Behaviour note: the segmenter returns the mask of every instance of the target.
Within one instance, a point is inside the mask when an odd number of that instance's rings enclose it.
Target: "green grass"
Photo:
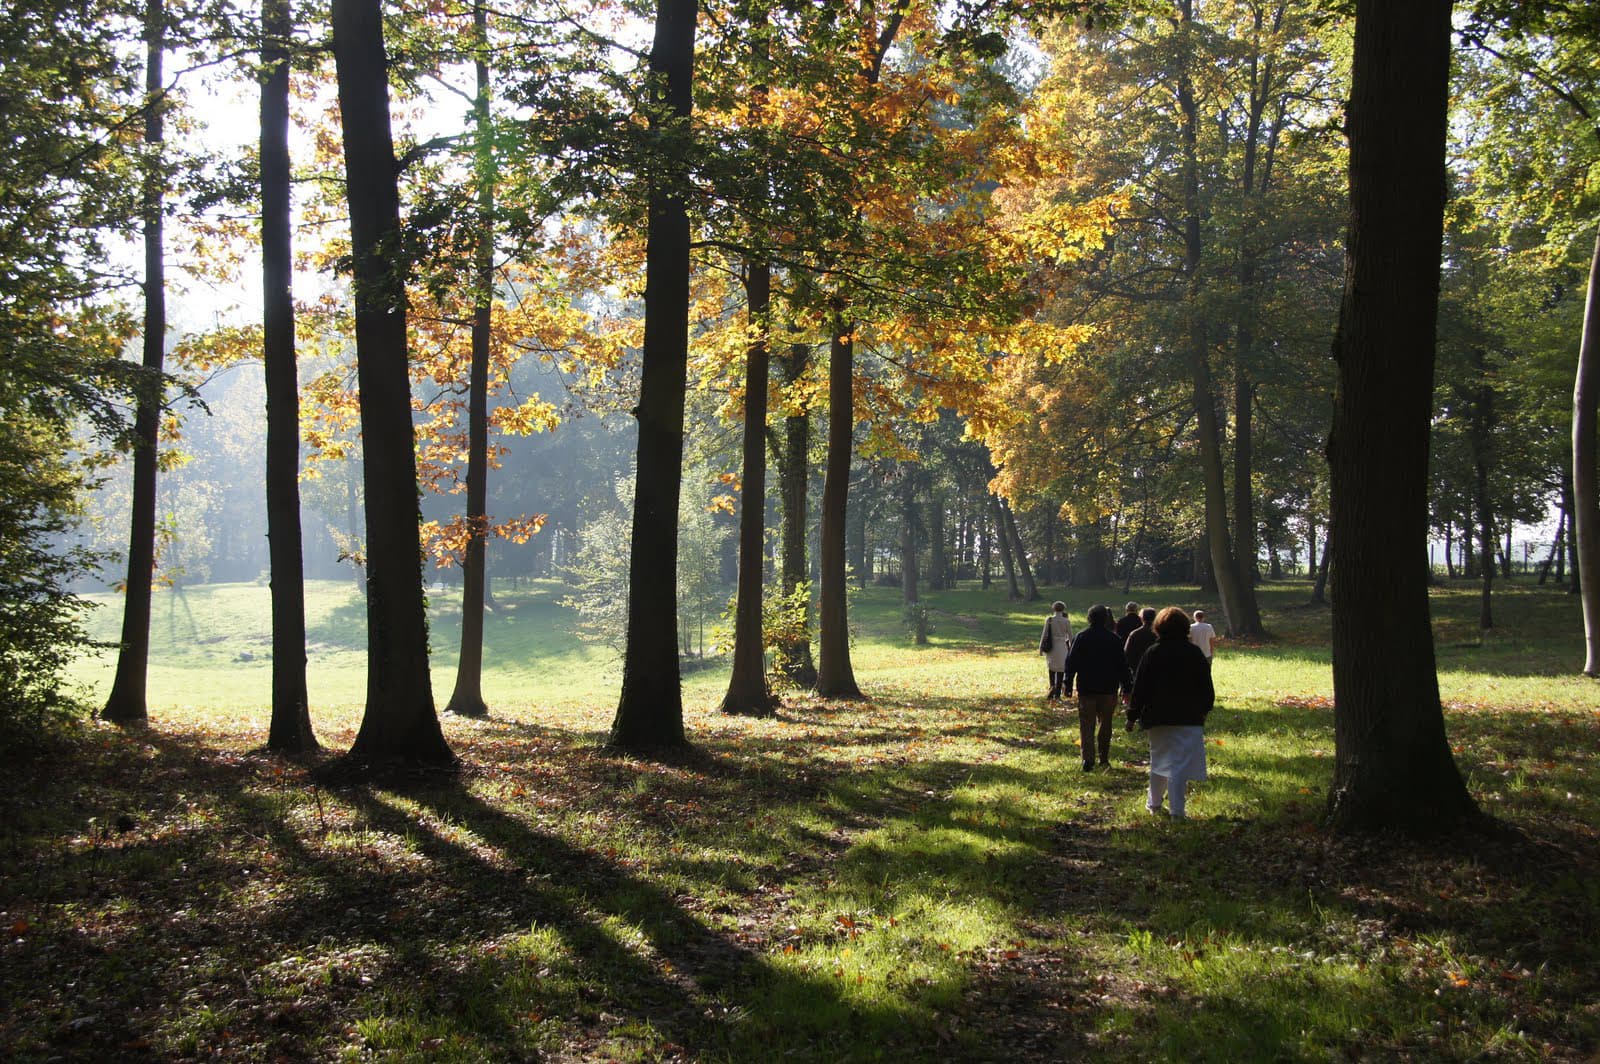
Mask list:
[[[265,734],[265,589],[246,585],[189,589],[183,605],[158,599],[149,732],[94,728],[6,771],[0,919],[11,931],[0,955],[0,1057],[17,1058],[584,1060],[1057,1060],[1582,1059],[1600,1049],[1600,787],[1595,683],[1567,675],[1581,647],[1575,604],[1561,594],[1514,588],[1495,597],[1501,628],[1480,639],[1472,589],[1440,589],[1434,603],[1450,740],[1476,798],[1514,832],[1428,844],[1329,838],[1318,827],[1333,747],[1327,611],[1304,609],[1304,585],[1262,589],[1271,642],[1218,650],[1219,709],[1208,726],[1212,779],[1191,796],[1191,822],[1157,822],[1143,813],[1142,743],[1119,732],[1109,773],[1081,773],[1073,716],[1045,705],[1036,637],[1043,611],[973,590],[934,595],[931,645],[910,646],[894,590],[856,596],[854,666],[869,700],[843,704],[790,693],[778,720],[729,719],[714,712],[726,672],[693,672],[684,697],[696,754],[666,764],[609,755],[597,746],[615,706],[616,662],[572,639],[550,584],[511,594],[490,626],[485,685],[494,718],[445,725],[470,770],[449,787],[319,789],[297,765],[255,753]],[[363,688],[362,609],[348,584],[311,588],[313,711],[320,737],[334,751],[352,739]],[[456,639],[454,604],[435,596],[435,693],[448,693]],[[1141,600],[1199,605],[1184,589],[1138,589]],[[1123,597],[1067,592],[1075,624],[1090,603]],[[84,681],[105,684],[104,663],[83,662]]]

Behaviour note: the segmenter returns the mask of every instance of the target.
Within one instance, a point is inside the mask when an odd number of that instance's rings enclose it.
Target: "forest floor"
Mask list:
[[[599,746],[612,707],[593,695],[496,701],[489,721],[446,720],[447,736],[466,766],[458,779],[405,786],[319,787],[303,763],[264,755],[260,702],[222,712],[205,694],[209,670],[190,667],[190,688],[138,732],[92,725],[0,762],[0,1058],[11,1060],[817,1060],[1593,1060],[1600,1044],[1600,687],[1562,672],[1574,607],[1564,595],[1515,588],[1496,602],[1504,628],[1478,635],[1469,591],[1441,592],[1435,608],[1448,732],[1462,773],[1496,829],[1429,843],[1329,836],[1319,825],[1334,749],[1324,610],[1297,609],[1303,586],[1265,592],[1272,642],[1218,652],[1219,707],[1206,729],[1212,779],[1194,790],[1186,823],[1146,815],[1143,741],[1119,730],[1109,770],[1080,771],[1075,714],[1042,702],[1035,611],[974,591],[934,596],[934,645],[908,647],[893,592],[869,590],[855,600],[857,674],[870,698],[838,703],[789,692],[776,720],[729,719],[713,711],[720,673],[696,673],[685,697],[694,752],[664,763],[612,755]],[[334,705],[313,714],[328,751],[346,748],[360,719],[357,707]],[[195,594],[202,630],[221,630]],[[1069,597],[1075,621],[1089,598]]]

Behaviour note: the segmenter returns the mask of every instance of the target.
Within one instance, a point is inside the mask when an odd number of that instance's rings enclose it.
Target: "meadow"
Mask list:
[[[8,1059],[493,1060],[1588,1060],[1600,1049],[1600,686],[1576,675],[1582,632],[1571,596],[1524,586],[1496,592],[1497,629],[1478,633],[1475,588],[1440,588],[1434,602],[1442,695],[1456,760],[1493,827],[1436,842],[1328,836],[1319,826],[1334,753],[1327,610],[1305,607],[1305,585],[1267,585],[1262,596],[1272,641],[1222,645],[1215,668],[1220,702],[1207,727],[1212,778],[1191,796],[1189,822],[1158,821],[1143,812],[1144,754],[1139,736],[1118,731],[1110,771],[1080,771],[1075,714],[1046,703],[1036,640],[1044,609],[974,589],[931,594],[931,645],[911,646],[894,588],[857,593],[853,658],[865,701],[829,701],[791,690],[773,721],[716,714],[727,672],[713,665],[685,675],[686,721],[695,750],[662,763],[604,750],[620,669],[613,652],[577,642],[552,584],[505,591],[488,627],[486,722],[447,718],[445,732],[466,766],[452,783],[325,789],[302,763],[263,754],[269,669],[264,586],[203,586],[157,597],[149,729],[130,733],[97,724],[4,762],[0,1056]],[[364,692],[363,604],[348,583],[310,588],[311,712],[330,756],[352,741]],[[449,695],[457,631],[452,594],[434,594],[434,694]],[[1075,625],[1093,600],[1121,604],[1121,593],[1066,591]],[[76,667],[91,697],[109,682],[108,658]],[[1141,602],[1197,604],[1191,589],[1139,589]],[[115,606],[93,622],[114,637]]]

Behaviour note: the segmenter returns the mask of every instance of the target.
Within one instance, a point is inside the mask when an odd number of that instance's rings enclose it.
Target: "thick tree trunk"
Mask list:
[[[1600,476],[1597,472],[1597,443],[1600,439],[1600,360],[1600,236],[1597,237],[1588,284],[1585,313],[1574,389],[1572,427],[1573,534],[1568,541],[1576,545],[1573,557],[1574,583],[1580,590],[1586,645],[1584,674],[1600,677]]]
[[[1446,831],[1477,814],[1447,745],[1438,688],[1423,559],[1427,536],[1428,455],[1445,180],[1444,162],[1451,12],[1450,0],[1423,0],[1406,4],[1358,0],[1352,94],[1349,110],[1351,200],[1344,294],[1333,347],[1339,376],[1328,452],[1332,484],[1333,666],[1336,707],[1336,766],[1329,802],[1329,823],[1338,830]]]
[[[335,0],[332,9],[333,42],[342,122],[354,269],[353,282],[367,534],[368,674],[366,706],[361,726],[346,760],[356,766],[451,767],[456,761],[441,732],[432,693],[419,543],[420,526],[407,348],[404,257],[395,159],[390,128],[387,71],[380,0]]]
[[[113,685],[100,717],[120,724],[140,724],[148,720],[147,682],[154,565],[159,420],[162,408],[166,319],[162,212],[166,185],[161,158],[165,109],[163,65],[166,14],[163,0],[148,0],[145,15],[145,34],[147,50],[144,140],[151,156],[143,182],[141,209],[145,263],[142,359],[143,376],[135,411],[130,533],[121,642]]]
[[[807,557],[807,503],[809,479],[810,417],[808,412],[786,417],[783,445],[783,460],[780,466],[782,511],[782,578],[785,595],[790,596],[810,578]],[[803,688],[814,687],[816,680],[816,670],[811,651],[809,601],[797,637],[783,649],[786,673],[791,682]],[[811,349],[802,343],[791,346],[786,372],[787,382],[793,384],[805,374]]]
[[[469,717],[486,717],[489,712],[481,688],[486,600],[487,491],[488,457],[488,382],[494,289],[494,194],[495,165],[490,118],[489,48],[486,0],[473,0],[476,91],[474,110],[476,144],[475,163],[478,188],[478,227],[474,271],[474,302],[468,396],[468,426],[467,519],[471,531],[462,566],[463,584],[461,638],[455,686],[445,711]]]
[[[1001,556],[1008,583],[1008,599],[1014,601],[1020,600],[1022,595],[1018,585],[1012,547],[1012,542],[1001,501],[998,496],[991,493],[990,497],[994,533],[1000,548]]]
[[[684,746],[680,674],[675,632],[677,621],[677,552],[690,289],[690,231],[684,178],[676,173],[651,174],[646,257],[645,315],[640,398],[635,412],[639,425],[631,548],[626,652],[621,695],[609,738],[612,746],[633,751]],[[650,118],[658,144],[687,123],[691,113],[696,0],[657,0],[655,33],[650,62],[656,104],[663,112]],[[676,152],[662,152],[651,163],[660,168]]]
[[[1242,363],[1235,371],[1234,406],[1234,436],[1233,527],[1240,580],[1253,607],[1254,595],[1253,587],[1259,578],[1257,537],[1253,489],[1253,412],[1255,387]],[[1240,341],[1242,353],[1254,340],[1242,337]],[[1259,628],[1259,608],[1255,611]]]
[[[747,261],[745,275],[750,336],[746,351],[745,406],[739,525],[739,555],[733,659],[729,686],[721,705],[723,713],[769,717],[777,710],[766,678],[762,623],[766,477],[765,431],[768,401],[770,266],[764,259]]]
[[[823,494],[820,553],[821,573],[817,693],[830,698],[859,698],[862,694],[854,678],[850,656],[846,594],[845,533],[848,514],[847,501],[855,419],[853,404],[853,326],[836,313],[831,320],[828,451]]]
[[[287,755],[318,749],[308,709],[304,579],[299,490],[299,407],[292,290],[291,179],[288,133],[290,118],[290,65],[288,51],[293,31],[290,0],[265,0],[262,11],[264,77],[260,109],[260,154],[262,207],[263,351],[266,397],[266,514],[268,531],[272,625],[272,703],[268,748]]]

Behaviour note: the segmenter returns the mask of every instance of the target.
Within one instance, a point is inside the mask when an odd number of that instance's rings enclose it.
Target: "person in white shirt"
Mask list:
[[[1215,627],[1205,621],[1205,611],[1196,609],[1193,615],[1193,621],[1189,630],[1189,640],[1201,649],[1208,663],[1212,661],[1216,639]]]

